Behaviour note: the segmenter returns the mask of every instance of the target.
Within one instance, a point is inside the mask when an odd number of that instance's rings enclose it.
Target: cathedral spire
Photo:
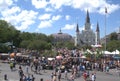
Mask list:
[[[95,43],[96,45],[100,44],[100,32],[99,27],[99,23],[97,22],[96,32],[95,37]]]
[[[87,11],[85,24],[85,30],[91,30],[91,26],[89,14],[88,9]]]
[[[89,13],[87,9],[86,21],[86,23],[90,23]]]
[[[99,23],[97,22],[96,32],[99,32]]]
[[[79,27],[77,23],[76,32],[79,32]]]

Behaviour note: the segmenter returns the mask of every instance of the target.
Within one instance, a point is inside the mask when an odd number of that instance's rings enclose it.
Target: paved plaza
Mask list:
[[[9,64],[5,63],[0,63],[0,81],[5,81],[4,79],[4,75],[7,74],[8,80],[7,81],[19,81],[19,79],[18,70],[16,69],[15,71],[11,71],[9,67]],[[96,81],[120,81],[120,77],[119,77],[117,72],[116,69],[111,69],[109,73],[102,72],[96,71],[96,77],[97,75]],[[43,81],[51,81],[51,76],[50,76],[52,72],[52,70],[47,70],[44,72],[45,71],[41,71],[41,75],[37,74],[34,74],[34,73],[30,71],[30,74],[33,74],[35,78],[35,81],[41,81],[41,78],[43,78]],[[84,77],[79,77],[74,80],[76,81],[84,81],[83,78]],[[61,81],[68,81],[64,79],[64,74],[62,74],[62,78]],[[22,66],[22,67],[25,72],[25,66]],[[90,71],[90,75],[92,72],[93,71]],[[18,68],[18,65],[15,67]],[[69,74],[70,76],[70,73]]]

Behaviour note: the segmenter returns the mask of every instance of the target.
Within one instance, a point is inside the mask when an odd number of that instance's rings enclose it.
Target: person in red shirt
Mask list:
[[[84,81],[86,81],[87,77],[87,73],[88,72],[84,71],[83,76]]]

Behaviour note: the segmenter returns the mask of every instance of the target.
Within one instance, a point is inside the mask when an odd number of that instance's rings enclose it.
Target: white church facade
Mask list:
[[[87,12],[85,24],[84,30],[80,31],[79,30],[79,26],[77,23],[76,31],[75,42],[75,46],[79,46],[88,45],[93,45],[100,44],[100,37],[99,24],[97,23],[96,31],[94,32],[91,28],[91,24],[88,10]]]

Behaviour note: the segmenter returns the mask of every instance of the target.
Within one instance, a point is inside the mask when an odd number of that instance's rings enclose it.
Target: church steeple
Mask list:
[[[99,25],[97,21],[96,33],[97,32],[99,32]]]
[[[86,23],[90,23],[89,13],[87,9],[86,21]]]
[[[91,26],[89,14],[88,9],[87,11],[85,24],[85,30],[91,30]]]
[[[100,32],[99,27],[99,23],[97,22],[96,30],[95,37],[95,43],[96,45],[100,44]]]
[[[76,32],[79,32],[79,27],[77,23]]]

